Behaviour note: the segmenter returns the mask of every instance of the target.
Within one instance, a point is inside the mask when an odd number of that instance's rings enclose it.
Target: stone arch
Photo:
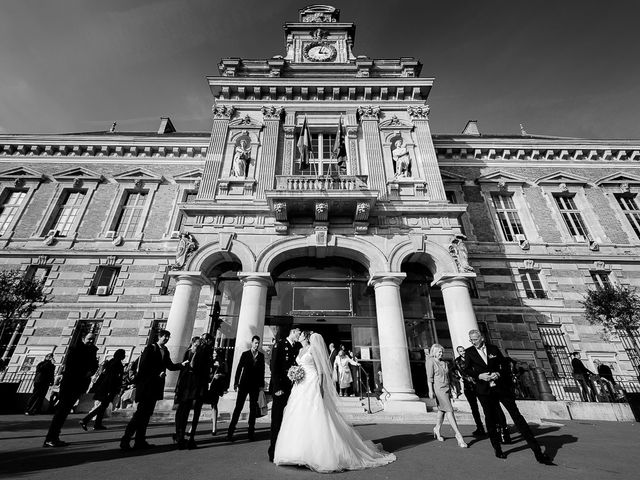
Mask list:
[[[323,257],[334,256],[349,258],[360,263],[366,267],[371,275],[377,272],[386,271],[388,263],[384,254],[374,245],[360,238],[344,237],[336,236],[331,243],[332,245],[318,247],[315,243],[315,237],[307,237],[287,238],[270,245],[258,255],[256,263],[256,271],[263,272],[271,272],[279,264],[288,259],[310,256],[317,256],[320,252]]]
[[[193,271],[200,271],[205,275],[216,265],[220,263],[232,261],[239,262],[242,266],[242,271],[246,271],[250,272],[255,270],[256,260],[255,255],[247,245],[235,239],[231,241],[228,249],[223,249],[219,242],[212,242],[207,244],[200,248],[188,263],[186,269]]]
[[[432,274],[436,279],[445,274],[457,273],[458,271],[455,261],[443,246],[425,239],[423,245],[418,247],[413,241],[406,241],[399,244],[393,249],[390,255],[390,271],[401,271],[401,266],[403,262],[409,260],[426,265]]]

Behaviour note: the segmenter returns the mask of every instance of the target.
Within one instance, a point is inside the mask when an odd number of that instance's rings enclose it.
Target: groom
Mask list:
[[[270,365],[271,373],[271,381],[270,390],[273,396],[273,400],[271,414],[271,439],[268,451],[269,461],[273,462],[275,447],[278,435],[282,422],[284,410],[291,392],[292,384],[287,375],[289,368],[295,364],[300,347],[298,341],[301,331],[299,327],[292,327],[287,337],[276,342],[273,348]]]

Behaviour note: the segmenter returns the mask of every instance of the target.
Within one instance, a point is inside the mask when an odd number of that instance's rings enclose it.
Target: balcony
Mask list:
[[[276,177],[276,189],[267,191],[266,195],[271,209],[278,223],[276,230],[282,233],[286,233],[291,223],[306,224],[312,223],[329,225],[329,223],[352,224],[356,233],[366,233],[369,222],[369,214],[373,207],[378,196],[378,192],[369,189],[367,176],[297,176],[283,175]]]

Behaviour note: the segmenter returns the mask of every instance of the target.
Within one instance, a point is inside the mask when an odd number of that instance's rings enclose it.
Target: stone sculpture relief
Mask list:
[[[464,244],[463,240],[467,238],[463,235],[456,235],[452,240],[449,246],[449,253],[455,261],[458,268],[459,272],[463,273],[468,272],[473,272],[473,269],[470,265],[468,259],[468,252],[467,248]]]
[[[397,139],[394,143],[394,147],[392,151],[392,155],[395,166],[395,177],[404,177],[408,178],[412,177],[411,170],[411,160],[408,149],[404,145],[402,139]]]
[[[183,268],[185,264],[187,259],[198,247],[197,243],[194,237],[189,233],[181,233],[176,250],[176,256],[174,264],[172,265],[172,269],[177,270]]]
[[[235,148],[232,170],[232,176],[237,177],[246,177],[249,163],[251,160],[251,148],[247,140],[243,138],[238,143]]]

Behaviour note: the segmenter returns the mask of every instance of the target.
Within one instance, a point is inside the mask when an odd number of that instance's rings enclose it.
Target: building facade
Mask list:
[[[639,363],[626,338],[603,338],[599,329],[585,322],[580,302],[586,290],[607,283],[639,285],[640,211],[636,198],[640,188],[640,141],[482,135],[473,121],[458,135],[432,135],[427,101],[434,79],[420,76],[422,64],[415,59],[377,60],[354,54],[355,24],[340,21],[338,9],[317,4],[299,11],[299,21],[285,24],[285,54],[262,60],[222,58],[218,76],[207,77],[214,98],[210,133],[181,133],[164,117],[157,132],[103,132],[56,135],[0,135],[0,265],[44,280],[52,301],[29,318],[5,327],[1,337],[9,372],[25,372],[53,349],[58,363],[83,332],[95,331],[103,357],[122,347],[134,359],[159,328],[170,329],[172,357],[181,357],[192,335],[211,330],[234,364],[254,334],[263,337],[266,353],[274,338],[292,323],[323,334],[326,341],[345,345],[361,358],[372,380],[380,368],[393,405],[406,409],[426,390],[423,349],[437,341],[449,349],[468,344],[468,330],[478,328],[513,358],[542,368],[550,376],[570,375],[569,352],[581,351],[588,364],[596,359],[611,365],[616,375],[638,376]],[[303,124],[309,128],[311,156],[307,168],[300,156]]]

